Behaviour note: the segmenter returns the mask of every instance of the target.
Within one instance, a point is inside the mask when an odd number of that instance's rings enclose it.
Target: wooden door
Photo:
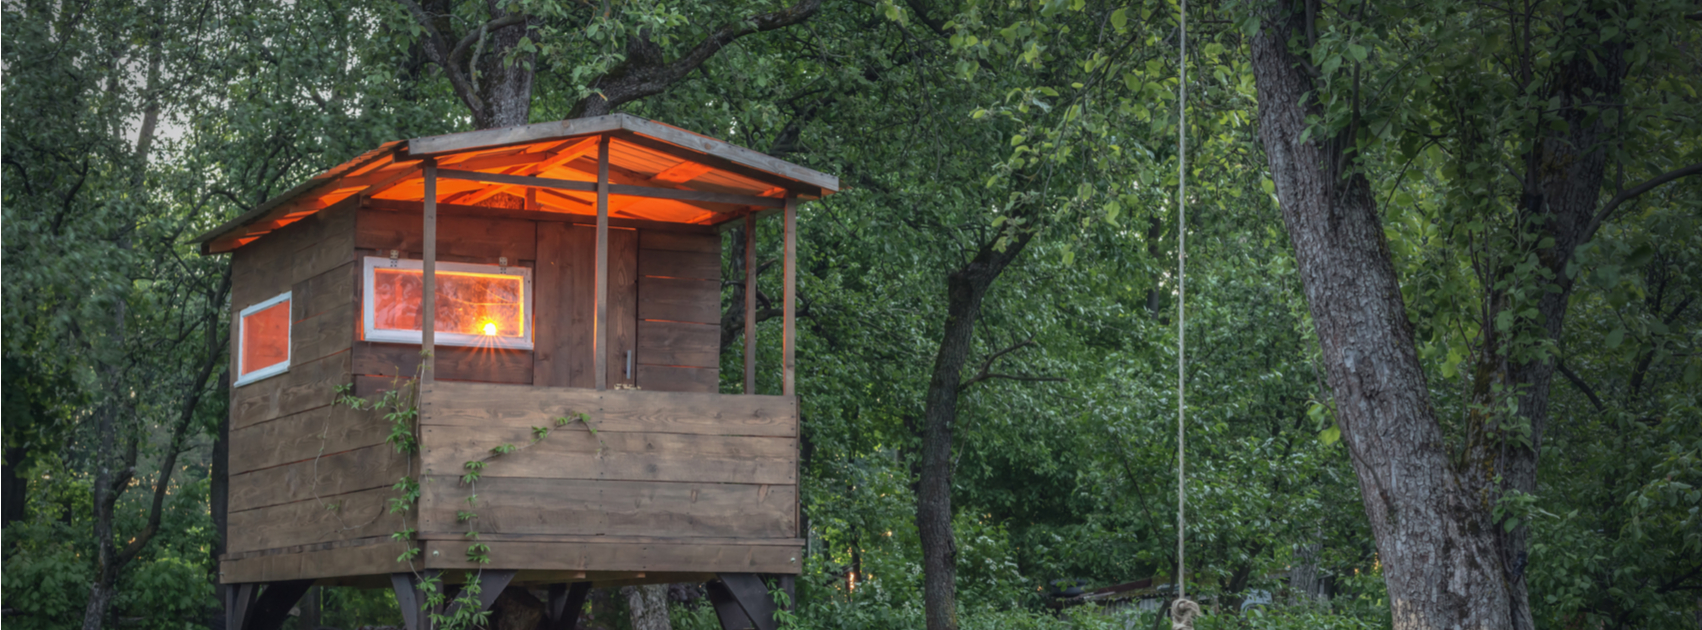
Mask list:
[[[537,231],[537,263],[534,282],[534,386],[594,388],[593,325],[595,314],[595,227],[575,224],[540,222]],[[606,379],[609,387],[635,383],[636,363],[628,360],[636,354],[638,237],[634,230],[613,228],[609,229],[609,339]]]

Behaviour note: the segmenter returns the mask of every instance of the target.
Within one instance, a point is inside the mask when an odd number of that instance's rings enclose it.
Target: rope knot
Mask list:
[[[1193,619],[1201,614],[1201,608],[1197,603],[1185,598],[1174,600],[1171,607],[1172,630],[1194,630]]]

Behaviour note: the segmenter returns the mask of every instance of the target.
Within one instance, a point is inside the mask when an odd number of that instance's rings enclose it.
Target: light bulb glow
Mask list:
[[[493,336],[497,335],[498,329],[496,323],[488,321],[484,323],[482,329],[485,336]]]

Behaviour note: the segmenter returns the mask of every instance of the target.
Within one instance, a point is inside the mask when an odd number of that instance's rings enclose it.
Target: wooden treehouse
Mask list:
[[[571,629],[590,586],[706,581],[725,627],[773,627],[772,608],[759,576],[794,576],[802,565],[797,466],[798,404],[794,394],[796,204],[836,192],[837,178],[658,122],[616,115],[390,142],[311,179],[197,239],[204,254],[232,254],[232,388],[230,393],[229,536],[220,571],[229,593],[230,629],[273,628],[311,584],[395,588],[410,630],[429,625],[419,609],[421,578],[439,574],[449,590],[477,569],[486,607],[506,585],[547,590],[546,627]],[[718,393],[723,231],[777,213],[785,221],[783,393],[758,396],[755,386],[754,274],[746,274],[743,394]],[[385,414],[332,403],[340,386],[372,399],[419,373],[416,453],[397,452]],[[393,514],[402,478],[418,480],[418,504]],[[475,485],[461,482],[467,461],[488,459]],[[746,228],[745,269],[754,268],[755,230]],[[488,551],[469,553],[471,529]],[[547,438],[531,443],[535,426],[552,429]],[[511,443],[520,449],[493,458],[491,450]]]

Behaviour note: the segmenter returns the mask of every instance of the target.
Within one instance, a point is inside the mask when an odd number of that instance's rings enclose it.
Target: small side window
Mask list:
[[[242,310],[239,319],[239,337],[240,347],[235,354],[237,378],[235,384],[240,386],[287,371],[290,359],[291,293],[288,292]]]

